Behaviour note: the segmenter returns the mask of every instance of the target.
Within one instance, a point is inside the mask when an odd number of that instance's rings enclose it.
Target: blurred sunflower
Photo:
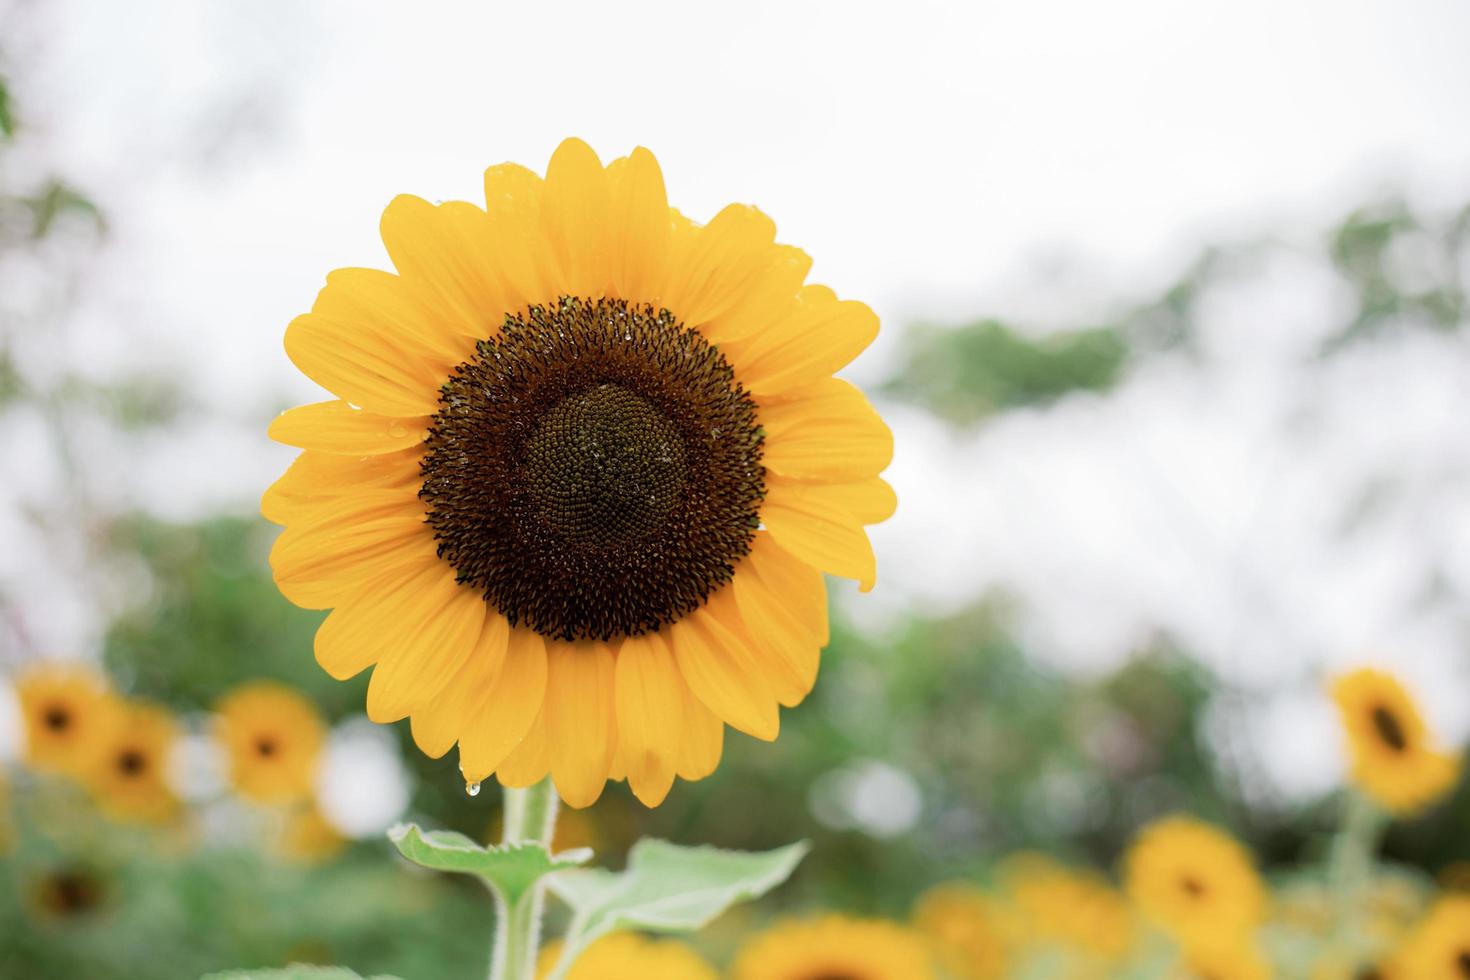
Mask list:
[[[1131,846],[1125,858],[1127,892],[1144,915],[1186,946],[1201,941],[1233,943],[1257,927],[1264,917],[1267,898],[1265,887],[1247,850],[1232,837],[1208,823],[1187,817],[1178,816],[1162,819],[1146,827]]]
[[[1234,940],[1213,939],[1197,941],[1190,946],[1182,958],[1181,973],[1191,980],[1269,980],[1274,974],[1272,966],[1252,940],[1238,938]]]
[[[1390,965],[1390,976],[1419,980],[1464,980],[1470,976],[1470,895],[1448,894],[1437,900],[1424,919],[1412,932]]]
[[[217,704],[217,734],[229,757],[231,783],[243,797],[261,803],[285,803],[301,799],[311,794],[326,728],[315,706],[299,693],[280,683],[261,681],[240,685]]]
[[[1008,959],[1003,915],[994,898],[977,888],[963,883],[948,883],[932,888],[921,896],[915,906],[913,917],[914,927],[929,940],[941,966],[960,980],[991,980],[1005,976]]]
[[[1133,946],[1136,933],[1134,916],[1125,899],[1109,882],[1093,872],[1072,868],[1044,855],[1023,852],[1006,859],[998,873],[1017,915],[1018,938],[1025,943],[1056,944],[1105,961],[1116,961],[1124,957]]]
[[[896,498],[879,475],[891,459],[892,435],[857,388],[832,376],[874,340],[879,324],[869,308],[804,281],[811,261],[800,250],[775,243],[773,222],[752,207],[730,205],[702,227],[668,206],[659,165],[644,148],[605,167],[585,143],[567,139],[552,156],[545,179],[510,163],[485,173],[486,206],[397,197],[383,214],[382,237],[398,273],[340,269],[285,337],[289,357],[337,399],[292,409],[272,423],[271,436],[304,451],[261,501],[264,515],[287,528],[271,551],[276,582],[293,603],[333,610],[315,637],[318,663],[344,680],[375,664],[367,696],[368,716],[383,723],[409,716],[418,746],[436,758],[458,743],[464,779],[529,786],[550,772],[563,799],[579,808],[595,801],[608,777],[624,776],[647,806],[663,801],[675,777],[702,779],[719,764],[724,723],[767,741],[778,735],[780,705],[797,705],[811,688],[828,634],[823,571],[872,585],[876,563],[863,526],[889,517]]]
[[[328,860],[343,851],[349,842],[337,828],[328,821],[316,805],[297,807],[288,814],[280,842],[280,850],[287,857],[304,864],[313,864]]]
[[[135,703],[118,702],[115,707],[117,723],[113,725],[90,763],[84,779],[105,812],[119,820],[143,823],[165,823],[177,813],[179,802],[168,781],[169,757],[177,736],[177,728],[171,716],[161,708]]]
[[[652,940],[634,933],[619,932],[606,935],[589,946],[577,959],[567,974],[566,980],[719,980],[716,971],[691,948],[680,942],[669,940]],[[549,975],[561,953],[561,943],[555,942],[547,945],[539,954],[537,978],[542,980]]]
[[[107,888],[100,875],[86,867],[72,866],[56,868],[38,876],[29,883],[30,904],[40,917],[48,919],[67,919],[87,915],[101,906],[106,896]]]
[[[1352,779],[1359,789],[1395,815],[1413,814],[1445,794],[1459,777],[1459,760],[1430,746],[1427,728],[1412,697],[1394,677],[1378,670],[1360,669],[1335,679],[1331,689],[1347,733],[1352,764]]]
[[[812,920],[792,920],[780,923],[747,941],[739,953],[731,973],[732,980],[924,980],[936,977],[932,958],[920,934],[885,920],[849,918],[835,914]]]
[[[24,760],[32,769],[78,775],[88,767],[90,759],[104,739],[114,721],[105,678],[96,672],[78,665],[41,664],[24,671],[18,678],[17,687],[25,734]]]

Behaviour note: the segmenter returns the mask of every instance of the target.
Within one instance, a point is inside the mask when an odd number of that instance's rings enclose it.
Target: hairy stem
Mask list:
[[[544,887],[539,883],[512,903],[508,903],[497,894],[497,927],[491,962],[491,980],[534,980],[544,902]],[[548,777],[537,785],[524,789],[506,788],[504,792],[504,828],[502,844],[540,844],[550,849],[559,799]]]

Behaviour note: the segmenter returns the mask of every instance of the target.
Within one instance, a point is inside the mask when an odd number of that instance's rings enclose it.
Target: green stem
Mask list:
[[[1341,943],[1350,944],[1355,938],[1357,912],[1362,891],[1371,881],[1374,858],[1381,835],[1387,824],[1386,814],[1372,801],[1356,790],[1349,790],[1345,798],[1343,823],[1331,846],[1327,871],[1330,892],[1335,905],[1334,912],[1336,937]]]
[[[497,893],[497,919],[496,936],[491,959],[491,980],[534,980],[544,903],[544,888],[539,882],[507,907],[507,902]],[[559,800],[549,777],[537,785],[523,789],[506,788],[504,792],[504,821],[503,844],[541,844],[550,850]]]

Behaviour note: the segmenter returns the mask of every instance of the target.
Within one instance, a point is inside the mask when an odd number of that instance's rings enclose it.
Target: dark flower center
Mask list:
[[[50,911],[58,915],[70,915],[86,912],[99,904],[101,897],[101,886],[97,878],[86,872],[75,870],[61,870],[50,875],[42,880],[39,891],[42,904]]]
[[[1456,964],[1460,973],[1463,977],[1470,978],[1470,949],[1461,949],[1458,953],[1456,960]]]
[[[46,727],[54,732],[61,732],[67,729],[71,723],[71,714],[64,706],[54,705],[47,708],[43,715],[43,721]]]
[[[1371,714],[1371,719],[1375,729],[1383,743],[1391,750],[1395,752],[1404,752],[1408,747],[1408,742],[1406,734],[1397,716],[1386,707],[1380,705],[1373,708]]]
[[[275,740],[268,736],[260,736],[255,740],[254,745],[257,754],[264,758],[268,758],[274,756],[278,750],[278,746]]]
[[[116,759],[117,768],[124,776],[133,777],[141,774],[147,767],[147,759],[143,753],[135,749],[130,748],[119,753]]]
[[[443,387],[422,463],[422,490],[441,556],[456,569],[460,581],[476,586],[508,620],[553,638],[606,640],[654,631],[687,615],[733,576],[734,567],[748,552],[764,494],[763,439],[754,404],[719,351],[668,313],[609,299],[566,299],[507,318],[501,334],[478,345],[475,357],[459,365]]]
[[[1207,890],[1206,886],[1200,881],[1192,875],[1186,875],[1180,880],[1181,887],[1188,896],[1195,899],[1203,897]]]

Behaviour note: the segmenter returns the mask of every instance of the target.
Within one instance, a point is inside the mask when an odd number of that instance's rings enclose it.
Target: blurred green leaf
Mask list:
[[[465,835],[445,830],[423,831],[414,823],[396,825],[388,831],[389,838],[403,856],[414,863],[436,870],[474,875],[482,879],[511,906],[532,889],[539,880],[554,872],[575,867],[590,859],[592,852],[584,848],[553,855],[541,844],[520,844],[483,847]]]
[[[40,192],[23,200],[32,215],[32,238],[39,239],[46,237],[59,220],[68,217],[83,217],[98,231],[104,230],[105,222],[98,206],[89,198],[62,180],[53,178],[46,183]]]
[[[709,847],[686,847],[655,839],[643,839],[631,848],[627,869],[619,874],[598,868],[567,872],[548,879],[552,891],[572,908],[574,917],[566,936],[562,957],[552,977],[562,976],[567,966],[594,940],[614,930],[631,929],[668,933],[697,931],[736,903],[758,897],[785,882],[810,847],[803,841],[766,853],[744,853]]]
[[[919,328],[910,335],[902,367],[886,387],[889,392],[927,408],[958,424],[972,424],[1002,410],[1050,403],[1076,391],[1105,391],[1117,383],[1128,355],[1128,346],[1119,330],[1107,327],[1030,339],[999,320],[986,320],[955,329]]]
[[[342,967],[320,966],[301,964],[294,964],[281,969],[230,971],[207,974],[200,980],[398,980],[387,975],[376,975],[365,979],[353,971]]]
[[[13,106],[7,82],[4,77],[0,75],[0,138],[8,138],[14,135],[15,129],[15,120],[13,114]]]

